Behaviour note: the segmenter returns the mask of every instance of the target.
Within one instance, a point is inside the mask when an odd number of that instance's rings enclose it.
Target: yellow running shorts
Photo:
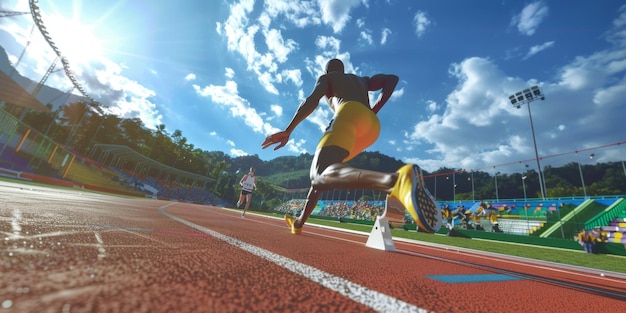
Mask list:
[[[365,105],[356,101],[347,101],[340,106],[318,144],[317,149],[330,146],[337,146],[349,151],[349,155],[343,161],[345,162],[350,160],[375,142],[379,136],[380,130],[380,123],[375,113]]]

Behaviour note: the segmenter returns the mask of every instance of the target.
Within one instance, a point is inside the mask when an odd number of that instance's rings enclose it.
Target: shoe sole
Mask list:
[[[434,197],[430,193],[427,189],[424,182],[423,175],[421,169],[416,165],[419,184],[417,191],[419,212],[418,215],[421,221],[427,225],[433,233],[438,231],[441,227],[442,221],[441,211]]]
[[[423,176],[420,168],[412,163],[404,166],[398,171],[399,175],[398,180],[409,175],[411,179],[410,191],[406,189],[410,187],[401,183],[397,186],[399,190],[394,189],[388,197],[388,203],[395,206],[400,205],[408,212],[419,227],[426,232],[433,233],[439,230],[442,222],[441,213],[438,205],[430,193],[426,188],[423,180]],[[400,193],[405,193],[408,192],[410,193],[401,198]]]

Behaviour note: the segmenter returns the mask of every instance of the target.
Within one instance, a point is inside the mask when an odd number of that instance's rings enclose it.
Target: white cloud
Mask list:
[[[615,79],[614,75],[619,75],[620,79],[626,70],[626,50],[623,45],[618,45],[611,49],[596,52],[588,56],[580,56],[560,70],[560,78],[559,85],[574,90],[590,89],[601,88],[608,83],[612,83]]]
[[[599,106],[610,106],[617,107],[623,104],[623,99],[626,99],[626,77],[618,84],[600,90],[594,95],[593,100],[594,103]]]
[[[334,52],[338,52],[340,48],[341,40],[331,36],[317,36],[315,40],[315,45],[320,49],[325,50],[329,50]]]
[[[187,81],[192,81],[196,79],[196,75],[192,73],[191,73],[187,75],[186,75],[184,79]]]
[[[335,33],[340,33],[346,25],[351,18],[350,13],[351,9],[357,7],[362,4],[362,0],[318,0],[318,4],[320,8],[322,15],[322,20],[325,24],[330,25]]]
[[[511,24],[517,27],[518,31],[524,35],[530,36],[534,34],[541,23],[548,15],[549,9],[547,5],[540,1],[538,2],[534,2],[527,5],[522,9],[521,13],[513,17]]]
[[[430,19],[428,18],[426,13],[422,11],[418,11],[415,15],[413,19],[413,23],[415,27],[415,32],[418,37],[421,37],[427,30],[428,26],[432,23]]]
[[[328,125],[334,114],[328,107],[329,106],[321,105],[308,117],[308,121],[318,126],[320,132],[324,132],[328,126]]]
[[[301,87],[303,83],[301,75],[301,71],[298,69],[293,69],[289,70],[282,70],[281,75],[285,77],[285,80],[292,81],[297,87]]]
[[[608,41],[618,46],[626,46],[626,30],[622,29],[626,26],[626,4],[618,8],[619,16],[613,20],[613,24],[614,30],[607,33],[606,37]]]
[[[373,40],[372,36],[369,32],[365,31],[361,31],[360,33],[360,37],[367,45],[371,45],[373,44]]]
[[[431,157],[407,159],[403,161],[418,163],[431,172],[443,166],[478,170],[486,165],[508,164],[513,160],[531,160],[535,158],[528,111],[530,107],[540,157],[583,148],[582,143],[587,147],[622,141],[624,136],[614,131],[614,125],[619,125],[626,114],[626,107],[622,105],[626,94],[626,51],[620,44],[609,49],[600,51],[587,56],[580,56],[557,71],[560,75],[554,83],[522,79],[506,75],[494,61],[485,58],[471,57],[451,66],[450,75],[458,81],[457,87],[447,96],[444,113],[437,113],[434,101],[426,101],[427,105],[424,110],[433,114],[427,119],[416,123],[411,133],[406,135],[406,149],[419,149],[424,146],[433,147],[426,151]],[[508,101],[508,95],[533,85],[539,85],[546,96],[545,100],[523,105],[518,111]],[[557,166],[561,160],[546,159],[542,164]],[[510,165],[508,170],[519,170]]]
[[[265,0],[264,5],[265,12],[272,20],[282,15],[288,21],[301,28],[311,25],[318,25],[322,23],[320,13],[315,1],[304,1],[282,0]]]
[[[426,103],[427,110],[430,112],[433,112],[437,111],[438,107],[438,106],[436,102],[431,100],[427,100]]]
[[[288,141],[287,148],[288,150],[294,152],[298,154],[303,154],[309,152],[303,147],[306,143],[306,140],[302,139],[298,140],[291,139]]]
[[[289,53],[296,49],[298,45],[295,41],[290,39],[284,40],[280,31],[276,29],[270,29],[264,32],[267,45],[269,49],[273,54],[278,61],[282,63],[286,61]]]
[[[230,149],[230,154],[235,157],[245,156],[250,155],[244,151],[240,149],[238,149],[232,148],[234,149]]]
[[[209,98],[212,102],[220,105],[229,112],[232,117],[240,119],[255,132],[263,134],[269,134],[278,131],[278,129],[264,122],[262,118],[255,108],[251,107],[249,102],[240,96],[239,95],[236,82],[228,80],[224,86],[209,85],[204,87],[194,84],[193,87],[198,95]]]
[[[357,27],[361,28],[365,26],[365,21],[363,19],[359,18],[360,19],[357,19],[355,23],[357,26]]]
[[[285,78],[293,80],[298,85],[298,77],[294,75],[293,70],[279,70],[279,65],[288,61],[289,55],[299,48],[295,40],[283,37],[282,29],[272,28],[272,23],[281,15],[291,22],[301,26],[318,23],[320,19],[308,18],[310,14],[315,15],[311,2],[302,2],[302,6],[294,2],[276,0],[265,2],[264,10],[256,20],[251,18],[254,8],[254,2],[244,0],[231,6],[231,14],[223,24],[217,23],[217,32],[227,38],[227,46],[229,50],[237,52],[244,58],[248,70],[256,74],[259,82],[267,92],[278,96],[279,91],[276,85],[284,82]],[[267,51],[262,51],[255,43],[259,34],[263,37]],[[283,77],[286,73],[289,76]]]
[[[394,90],[394,91],[390,99],[391,101],[395,101],[402,97],[404,95],[405,89],[403,86],[402,88]]]
[[[232,68],[228,68],[228,66],[225,70],[225,74],[226,78],[231,79],[235,76],[235,72]]]
[[[549,41],[539,45],[532,46],[527,54],[524,58],[525,59],[527,59],[542,51],[552,47],[554,46],[554,41]]]
[[[388,38],[392,33],[393,32],[389,29],[387,28],[384,28],[381,33],[381,39],[380,43],[381,45],[385,45],[387,42]]]
[[[152,100],[156,96],[156,92],[125,76],[124,71],[125,67],[110,61],[103,59],[98,61],[94,61],[89,64],[90,71],[74,71],[76,78],[88,95],[103,105],[108,113],[115,114],[124,118],[133,118],[137,117],[141,119],[147,127],[153,127],[161,123],[162,117]],[[70,81],[63,77],[63,81],[58,83],[64,85],[69,85]]]
[[[282,116],[283,112],[283,108],[281,106],[277,105],[272,105],[270,106],[272,113],[273,111],[276,116]]]
[[[428,151],[434,158],[418,161],[427,169],[431,171],[438,169],[443,164],[454,167],[476,168],[483,164],[497,164],[509,159],[514,155],[527,152],[530,146],[528,141],[519,139],[519,132],[509,130],[507,122],[512,114],[518,113],[504,100],[518,86],[523,86],[523,81],[506,77],[491,60],[481,58],[469,58],[451,67],[451,73],[459,82],[458,86],[446,99],[447,105],[443,114],[433,113],[429,119],[417,123],[414,127],[413,132],[407,135],[408,142],[414,146],[426,143],[435,147]],[[424,111],[434,112],[438,105],[433,101],[428,101]]]

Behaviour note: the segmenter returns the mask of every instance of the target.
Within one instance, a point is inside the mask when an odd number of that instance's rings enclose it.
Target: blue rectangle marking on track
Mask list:
[[[524,278],[521,278],[503,274],[463,274],[461,275],[432,275],[426,276],[429,278],[451,284],[460,283],[486,282],[508,281],[515,280],[521,280]]]

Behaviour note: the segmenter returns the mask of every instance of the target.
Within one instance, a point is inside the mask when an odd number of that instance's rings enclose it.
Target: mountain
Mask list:
[[[43,85],[36,98],[43,104],[52,104],[52,110],[54,111],[64,104],[73,102],[84,101],[84,98],[73,94],[71,94],[68,99],[67,90],[63,91],[44,85]],[[9,60],[8,56],[4,48],[0,45],[0,70],[11,77],[15,82],[29,92],[33,92],[38,84],[38,81],[34,81],[21,75],[18,70],[15,69]]]

